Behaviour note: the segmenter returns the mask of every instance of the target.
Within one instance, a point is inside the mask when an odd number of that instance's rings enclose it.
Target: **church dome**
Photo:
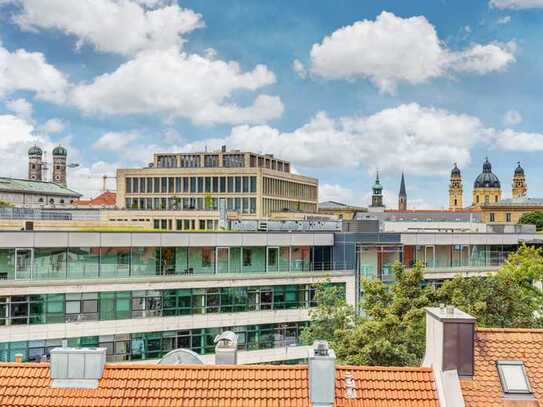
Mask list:
[[[501,186],[500,182],[497,176],[492,172],[492,167],[487,157],[483,165],[483,173],[479,174],[474,183],[474,188],[500,188]]]
[[[43,154],[43,152],[41,148],[35,145],[28,150],[28,155],[35,155],[42,156]]]
[[[67,150],[63,147],[59,145],[53,149],[53,156],[67,156]]]
[[[525,175],[524,171],[525,170],[521,167],[520,162],[518,162],[514,174],[516,176],[523,176]]]
[[[461,177],[461,173],[459,168],[458,168],[456,163],[455,162],[453,169],[451,171],[451,177]]]

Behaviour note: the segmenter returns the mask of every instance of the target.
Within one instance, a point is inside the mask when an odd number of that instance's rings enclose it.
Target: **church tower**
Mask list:
[[[405,184],[405,180],[404,173],[402,172],[400,188],[399,195],[398,206],[398,210],[402,211],[406,211],[407,209],[407,196]]]
[[[457,210],[461,210],[463,207],[463,189],[461,172],[455,163],[453,168],[451,171],[449,189],[449,210],[453,211]]]
[[[67,151],[63,146],[58,146],[53,149],[53,182],[62,186],[66,187],[67,185],[66,171],[67,165]]]
[[[372,197],[372,202],[370,206],[370,208],[384,208],[382,191],[383,189],[382,185],[380,184],[379,175],[377,171],[375,183],[372,188],[373,192]]]
[[[483,165],[483,170],[476,179],[473,186],[473,196],[472,205],[476,207],[497,202],[501,199],[501,184],[497,176],[492,171],[492,166],[487,157]]]
[[[42,181],[42,172],[43,164],[42,160],[43,156],[43,152],[42,149],[35,145],[28,150],[29,164],[28,175],[28,179],[34,181]]]
[[[524,169],[521,166],[519,161],[514,172],[512,187],[512,196],[513,198],[525,196],[527,193],[527,187]]]

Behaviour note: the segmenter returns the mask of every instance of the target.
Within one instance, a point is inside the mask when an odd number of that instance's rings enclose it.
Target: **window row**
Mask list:
[[[16,354],[23,354],[23,361],[41,361],[49,358],[50,352],[54,348],[63,346],[78,347],[106,347],[106,356],[108,361],[120,361],[158,359],[174,349],[189,349],[199,354],[205,354],[214,353],[215,347],[214,338],[225,331],[234,331],[238,336],[238,350],[253,350],[277,348],[296,345],[300,343],[300,335],[303,329],[307,326],[307,322],[272,324],[170,331],[93,336],[75,338],[39,340],[0,343],[0,361],[15,361]]]
[[[127,194],[176,193],[256,193],[257,187],[257,181],[256,176],[188,176],[184,177],[129,177],[125,178],[125,191]]]
[[[236,211],[240,213],[256,213],[256,197],[246,197],[224,198],[208,196],[206,197],[159,197],[125,198],[125,205],[127,209],[151,210],[181,210],[188,211],[192,210],[203,211],[216,211],[219,207],[220,200],[224,200],[228,211]]]
[[[0,297],[0,326],[11,325],[26,325],[88,321],[131,319],[155,317],[258,311],[266,310],[301,309],[315,307],[315,287],[308,285],[283,285],[279,286],[208,288],[196,289],[154,290],[90,293],[76,293],[12,296]],[[341,295],[345,297],[345,284],[338,284],[342,291]]]
[[[263,177],[263,194],[294,199],[311,200],[318,200],[318,189],[316,185],[309,185],[291,181],[267,177]]]
[[[0,279],[43,280],[63,280],[95,278],[140,277],[149,276],[230,273],[252,273],[318,271],[332,270],[332,246],[296,246],[292,247],[158,247],[70,248],[0,249]]]

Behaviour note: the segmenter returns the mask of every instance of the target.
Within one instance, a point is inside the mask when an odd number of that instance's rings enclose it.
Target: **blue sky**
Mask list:
[[[72,161],[81,164],[70,176],[71,186],[90,196],[99,193],[101,174],[113,174],[116,167],[145,165],[156,151],[212,149],[224,143],[231,147],[270,152],[292,161],[297,172],[320,178],[322,199],[334,199],[367,205],[375,171],[380,169],[389,206],[395,206],[401,172],[405,170],[409,203],[419,207],[442,207],[447,205],[448,172],[456,161],[463,171],[465,196],[470,196],[472,183],[488,154],[506,196],[510,195],[511,176],[518,160],[526,169],[530,196],[543,196],[543,184],[536,175],[542,172],[543,120],[541,113],[543,66],[540,39],[543,35],[543,0],[313,1],[261,1],[77,0],[0,0],[0,153],[5,157],[1,175],[24,176],[26,165],[25,149],[36,142],[48,150],[59,142],[69,147]]]

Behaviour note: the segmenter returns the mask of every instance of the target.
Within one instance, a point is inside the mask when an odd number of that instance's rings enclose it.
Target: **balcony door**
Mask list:
[[[217,247],[216,250],[216,260],[217,258],[216,265],[216,273],[229,273],[229,266],[230,248],[228,247]]]

